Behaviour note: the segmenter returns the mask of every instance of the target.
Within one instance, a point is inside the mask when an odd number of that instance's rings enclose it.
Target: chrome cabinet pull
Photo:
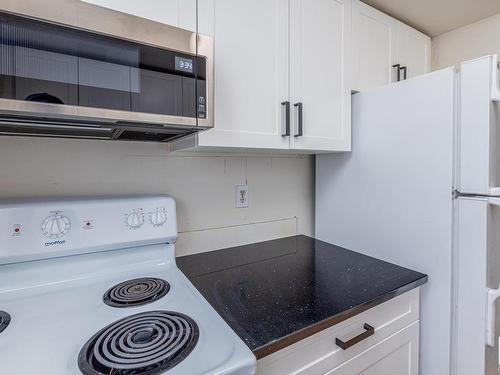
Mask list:
[[[396,69],[396,80],[398,83],[401,79],[401,75],[400,73],[401,69],[401,65],[399,64],[394,64],[392,67]]]
[[[294,106],[295,107],[297,108],[297,131],[294,135],[294,137],[298,137],[303,135],[303,104],[299,102],[300,103],[295,103]]]
[[[403,73],[403,80],[406,80],[407,78],[407,66],[402,66],[404,67],[400,67],[399,70],[400,72],[402,69]]]
[[[285,124],[284,122],[285,127],[282,132],[282,137],[290,136],[290,103],[289,101],[285,101],[280,104],[285,108],[286,113],[285,114]]]
[[[340,347],[341,349],[345,350],[349,348],[367,338],[373,335],[374,335],[374,327],[373,327],[366,323],[365,322],[363,327],[366,331],[345,342],[338,338],[335,339],[335,341],[336,345]]]

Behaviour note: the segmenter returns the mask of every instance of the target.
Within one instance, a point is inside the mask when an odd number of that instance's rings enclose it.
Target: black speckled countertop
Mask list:
[[[305,236],[294,236],[285,238],[177,258],[178,266],[214,308],[253,351],[257,358],[263,357],[419,286],[427,282],[426,275]]]

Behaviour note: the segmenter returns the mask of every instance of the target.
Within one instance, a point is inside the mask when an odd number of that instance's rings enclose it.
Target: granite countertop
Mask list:
[[[177,265],[213,307],[249,347],[257,358],[261,358],[421,285],[427,282],[426,275],[318,240],[301,235],[177,258]]]

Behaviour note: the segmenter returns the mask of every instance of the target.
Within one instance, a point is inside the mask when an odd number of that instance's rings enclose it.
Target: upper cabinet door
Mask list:
[[[429,37],[391,17],[363,3],[359,0],[353,0],[353,89],[359,91],[381,86],[401,80],[428,73],[430,68],[431,41]]]
[[[394,46],[395,53],[393,60],[394,64],[398,64],[407,68],[407,78],[413,77],[430,72],[431,58],[431,39],[426,35],[398,21],[395,21],[397,30]],[[404,71],[401,74],[401,79],[404,79]]]
[[[134,15],[192,31],[196,31],[196,0],[144,0],[140,1],[136,0],[81,0],[86,2]]]
[[[291,42],[291,74],[292,132],[290,143],[292,149],[327,151],[350,151],[350,124],[351,88],[350,83],[351,47],[351,0],[291,0],[290,18]]]
[[[356,0],[353,4],[353,89],[358,91],[385,85],[391,83],[391,78],[393,74],[392,63],[393,65],[393,52],[392,48],[395,35],[395,26],[396,24],[392,18],[360,1]]]
[[[213,35],[215,42],[215,128],[199,134],[198,139],[199,146],[257,148],[266,149],[289,149],[289,137],[283,136],[285,121],[285,105],[280,104],[289,100],[289,9],[288,0],[199,0],[199,32]]]

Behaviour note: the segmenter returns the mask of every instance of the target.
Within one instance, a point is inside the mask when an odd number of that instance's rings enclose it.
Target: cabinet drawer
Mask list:
[[[390,336],[419,320],[419,292],[417,288],[357,315],[259,360],[257,372],[258,375],[324,374],[330,370],[334,369]],[[365,331],[363,327],[366,322],[375,329],[374,334],[345,350],[336,345],[335,341],[337,337],[345,342]]]
[[[419,321],[413,323],[409,326],[376,344],[362,353],[334,369],[324,375],[385,375],[389,374],[406,375],[418,375],[419,331]]]

